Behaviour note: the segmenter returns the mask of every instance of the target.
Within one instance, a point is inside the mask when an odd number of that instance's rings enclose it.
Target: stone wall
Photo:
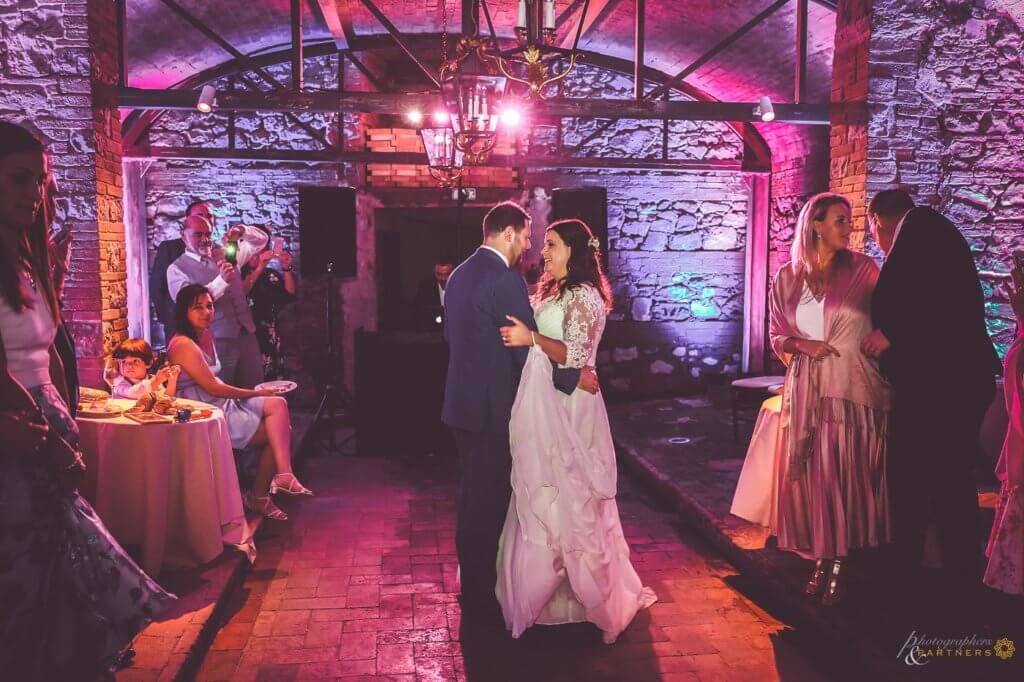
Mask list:
[[[749,191],[740,173],[674,172],[627,170],[576,170],[558,171],[530,169],[523,184],[544,187],[604,186],[608,193],[609,276],[616,298],[598,360],[608,395],[647,396],[699,392],[710,382],[737,373],[742,339],[743,285]],[[667,158],[702,160],[741,160],[744,144],[728,125],[718,122],[673,121],[669,125]],[[663,127],[660,121],[622,119],[577,150],[580,156],[606,158],[662,158]],[[564,96],[627,99],[633,97],[633,79],[583,64],[565,81]],[[535,154],[557,151],[557,128],[534,126],[532,135],[519,141],[521,148]],[[601,120],[563,119],[562,144],[567,149],[577,145],[601,124]]]
[[[956,223],[970,243],[980,270],[1006,272],[1009,268],[1008,251],[1024,247],[1024,114],[1024,15],[1012,12],[1013,3],[984,0],[874,0],[869,65],[868,194],[897,186],[910,192],[918,203],[934,206]],[[990,330],[1001,352],[1013,338],[1014,320],[995,277],[984,276]]]
[[[746,237],[748,191],[739,173],[623,171],[552,172],[540,169],[481,169],[469,171],[468,184],[480,187],[507,187],[511,199],[521,198],[518,186],[547,189],[598,184],[609,189],[610,271],[617,299],[601,361],[609,392],[648,395],[699,391],[710,378],[736,372],[742,337],[743,262]],[[185,205],[194,197],[209,198],[222,228],[236,221],[282,225],[287,236],[295,235],[297,184],[339,184],[338,171],[323,165],[160,161],[146,173],[148,225],[151,247],[176,234]],[[376,328],[375,238],[371,212],[388,189],[422,187],[422,199],[409,199],[425,206],[437,203],[436,183],[426,183],[418,167],[369,168],[365,184],[348,168],[343,181],[362,187],[357,214],[360,276],[342,287],[346,336],[359,327]],[[320,283],[301,281],[303,301],[284,312],[286,356],[290,366],[316,376],[323,289]],[[675,122],[670,125],[670,158],[740,159],[744,147],[730,127],[720,123]],[[149,137],[153,144],[225,146],[226,116],[180,112],[162,120]],[[661,140],[661,123],[621,121],[585,147],[586,156],[641,157],[651,154],[650,145]],[[399,152],[419,145],[412,130],[374,126],[371,121],[345,121],[346,144],[356,145],[365,139],[374,150],[384,144]],[[237,126],[239,147],[288,145],[309,137],[275,115],[249,126]],[[628,78],[584,66],[568,85],[566,95],[597,91],[608,97],[629,97],[633,86]],[[543,153],[555,139],[556,126],[529,126],[515,143],[523,153]],[[588,123],[566,120],[563,143],[572,144],[572,135],[586,134]],[[336,66],[307,71],[307,80],[319,73],[321,87],[332,87]],[[303,116],[326,131],[336,126],[336,121]],[[346,344],[346,378],[352,378],[350,345]],[[285,81],[287,73],[277,66],[275,72]],[[547,220],[546,205],[536,219]],[[501,153],[513,152],[510,139]]]
[[[299,238],[298,186],[362,186],[362,171],[354,164],[314,164],[267,162],[162,160],[154,162],[145,175],[147,235],[151,264],[159,242],[177,237],[186,205],[196,199],[207,199],[217,219],[216,236],[235,223],[266,225],[285,239],[289,249],[296,257],[296,270],[301,269],[301,243]],[[325,282],[324,277],[298,278],[299,300],[281,311],[283,351],[287,370],[300,384],[299,402],[314,402],[324,373],[326,330],[324,326]],[[361,193],[357,197],[357,277],[338,282],[338,301],[344,301],[343,309],[335,310],[346,384],[351,388],[353,335],[358,327],[374,328],[376,315],[373,229],[366,217],[370,199]],[[169,112],[149,131],[150,144],[165,146],[227,147],[228,116],[216,112],[206,115],[190,112]],[[292,119],[282,114],[259,115],[239,113],[235,119],[236,146],[243,149],[276,148],[319,149],[323,147]],[[337,58],[333,56],[306,59],[305,82],[313,87],[328,89],[337,88]],[[347,148],[362,148],[365,135],[364,125],[373,120],[346,113],[342,128]],[[337,141],[337,114],[300,114],[300,118],[333,143]],[[345,75],[347,86],[358,91],[365,86],[359,73],[349,65]],[[267,68],[282,84],[290,81],[287,64]],[[231,87],[228,78],[215,83],[219,90]],[[159,325],[154,325],[154,338],[158,341]]]
[[[609,277],[613,286],[615,301],[598,361],[610,395],[645,396],[699,392],[710,382],[737,372],[742,338],[743,295],[748,189],[739,173],[717,173],[633,171],[578,171],[544,172],[533,170],[526,176],[530,186],[603,186],[608,192]]]
[[[0,4],[0,117],[24,124],[41,135],[51,152],[53,172],[60,188],[57,222],[71,230],[73,240],[71,268],[67,283],[63,315],[75,339],[81,380],[88,385],[100,385],[102,357],[127,334],[120,136],[120,123],[116,102],[109,88],[117,79],[115,4],[104,0],[68,0],[48,2],[25,1]]]

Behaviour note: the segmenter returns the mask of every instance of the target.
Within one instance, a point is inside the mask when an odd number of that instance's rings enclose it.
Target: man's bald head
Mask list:
[[[184,219],[181,233],[187,249],[202,256],[211,257],[213,242],[212,227],[207,219],[199,215],[190,215]]]

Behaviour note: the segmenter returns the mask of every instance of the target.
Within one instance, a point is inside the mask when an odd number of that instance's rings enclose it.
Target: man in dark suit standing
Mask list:
[[[530,248],[530,216],[514,202],[504,202],[491,209],[483,220],[483,244],[451,274],[445,293],[445,334],[450,352],[442,421],[452,429],[460,459],[461,477],[456,537],[456,546],[460,569],[464,615],[478,620],[498,622],[501,613],[495,596],[497,547],[511,495],[511,459],[508,422],[528,348],[505,348],[498,328],[510,324],[505,315],[516,316],[533,330],[537,330],[524,279],[516,267],[523,252]],[[598,383],[592,369],[576,370],[555,368],[553,381],[558,389],[569,394],[578,387],[596,394]]]
[[[453,269],[453,264],[445,262],[438,262],[433,267],[433,275],[420,282],[413,305],[416,329],[423,331],[440,331],[442,327],[444,299],[446,286]]]
[[[929,207],[915,207],[909,194],[895,189],[880,192],[869,205],[868,217],[875,239],[887,255],[873,296],[872,313],[875,331],[863,340],[862,351],[880,360],[881,369],[893,386],[895,395],[890,424],[887,474],[894,540],[901,560],[912,570],[920,564],[929,512],[934,516],[938,529],[944,567],[955,577],[975,579],[981,564],[976,489],[971,470],[981,422],[995,392],[994,377],[1001,366],[986,330],[983,292],[970,248],[954,224]]]
[[[149,273],[149,295],[163,329],[165,342],[170,340],[174,333],[174,302],[169,293],[166,274],[169,266],[186,251],[183,239],[179,238],[165,240],[158,245],[154,262]],[[215,218],[208,204],[200,200],[191,202],[186,208],[185,217],[196,215],[203,217],[213,226]]]

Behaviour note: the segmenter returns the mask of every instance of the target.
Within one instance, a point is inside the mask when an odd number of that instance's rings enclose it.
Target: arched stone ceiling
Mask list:
[[[722,101],[753,101],[765,93],[780,102],[793,100],[796,1],[792,1],[686,80]],[[137,87],[162,88],[230,59],[230,55],[196,31],[159,0],[133,0],[127,3],[129,84]],[[676,73],[771,4],[773,0],[650,0],[647,4],[647,65],[669,73]],[[290,0],[176,0],[242,52],[250,54],[290,43]],[[583,48],[629,60],[633,57],[635,0],[591,0],[591,14],[599,17],[580,43]],[[812,1],[809,12],[807,100],[811,102],[828,101],[835,21],[833,11]],[[461,4],[456,0],[375,0],[377,4],[401,32],[411,34],[440,32],[442,2],[447,4],[450,31],[460,31]],[[383,33],[383,28],[359,0],[309,0],[303,3],[305,40],[329,38],[331,33],[318,8],[343,13],[347,6],[353,32],[358,36]],[[517,0],[492,0],[488,2],[499,35],[510,36]],[[572,0],[557,0],[557,12],[562,14],[573,4]],[[578,12],[569,19],[574,27]]]

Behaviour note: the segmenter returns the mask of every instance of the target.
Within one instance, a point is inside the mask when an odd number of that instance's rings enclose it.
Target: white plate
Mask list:
[[[289,393],[297,388],[297,383],[289,380],[275,380],[261,383],[255,386],[255,390],[272,390],[279,394]]]
[[[82,409],[78,410],[76,416],[97,419],[113,418],[121,415],[124,410],[111,406],[105,406],[101,409],[89,409],[91,404],[85,403]]]

